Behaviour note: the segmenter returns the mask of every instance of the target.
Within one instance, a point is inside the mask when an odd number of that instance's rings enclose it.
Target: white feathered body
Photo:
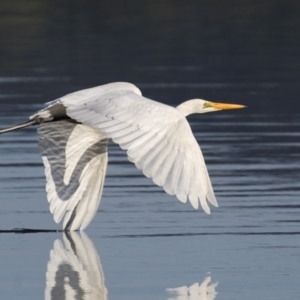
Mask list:
[[[71,178],[71,173],[79,159],[79,153],[83,153],[81,147],[87,148],[81,140],[80,136],[84,136],[88,141],[95,139],[95,143],[102,139],[111,139],[123,149],[127,151],[128,159],[135,164],[137,168],[141,169],[146,177],[151,178],[155,184],[163,187],[167,194],[174,195],[182,202],[189,200],[193,208],[198,208],[199,202],[206,213],[210,213],[209,202],[217,207],[217,204],[202,153],[183,112],[180,107],[176,108],[145,98],[137,87],[129,83],[113,83],[69,94],[57,100],[48,103],[46,108],[34,114],[31,118],[59,117],[64,114],[76,122],[76,126],[82,126],[80,133],[77,138],[73,136],[73,140],[68,138],[68,145],[66,152],[66,162],[64,178]],[[98,188],[93,187],[94,198],[101,196],[104,178],[99,182],[93,177],[102,176],[106,172],[107,154],[97,150],[94,156],[84,168],[79,178],[77,196],[73,193],[73,204],[61,204],[53,191],[48,196],[49,201],[59,204],[59,215],[55,220],[59,222],[65,212],[69,219],[64,221],[64,227],[70,220],[74,209],[83,202],[83,190],[89,190],[89,184],[98,183]],[[55,182],[51,177],[50,167],[47,163],[47,158],[43,158],[46,169],[47,183],[47,190],[55,190]],[[89,215],[88,222],[84,220],[84,212],[82,216],[71,229],[75,229],[82,225],[81,229],[87,226],[91,219],[91,212]],[[99,200],[93,209],[98,208]],[[70,182],[65,180],[64,185]],[[99,174],[99,168],[103,167]],[[69,201],[60,200],[64,203]],[[69,164],[75,165],[71,168]]]

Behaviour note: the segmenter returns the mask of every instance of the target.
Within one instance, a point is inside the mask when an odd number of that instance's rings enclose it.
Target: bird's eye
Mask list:
[[[210,102],[206,102],[203,104],[203,108],[207,108],[211,107],[211,103]]]

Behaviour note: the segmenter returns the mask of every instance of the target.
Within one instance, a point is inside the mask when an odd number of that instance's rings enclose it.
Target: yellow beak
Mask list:
[[[211,107],[215,108],[216,109],[221,110],[238,109],[244,108],[247,106],[237,104],[233,104],[219,103],[211,102]]]

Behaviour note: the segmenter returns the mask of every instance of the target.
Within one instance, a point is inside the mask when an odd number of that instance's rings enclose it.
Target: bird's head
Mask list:
[[[217,111],[222,110],[240,109],[245,107],[244,105],[236,104],[232,104],[213,102],[200,99],[198,100],[201,101],[201,109],[202,113]]]
[[[182,103],[176,108],[179,110],[186,116],[195,113],[204,113],[217,111],[222,110],[238,109],[245,108],[246,106],[238,104],[233,104],[223,103],[213,102],[201,99],[193,99]]]

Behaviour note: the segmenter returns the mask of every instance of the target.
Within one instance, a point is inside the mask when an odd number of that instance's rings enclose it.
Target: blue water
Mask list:
[[[197,97],[216,101],[246,104],[249,108],[238,111],[229,111],[189,117],[192,129],[202,149],[219,205],[208,215],[165,194],[128,161],[125,153],[112,143],[109,147],[109,166],[103,195],[98,213],[83,235],[76,233],[66,237],[62,232],[16,233],[8,232],[15,228],[60,230],[62,225],[54,223],[46,199],[44,171],[37,143],[36,128],[30,128],[0,136],[0,299],[175,299],[179,300],[248,299],[298,299],[300,294],[299,279],[300,260],[299,141],[300,136],[299,81],[300,76],[299,5],[293,1],[242,1],[191,1],[188,5],[177,2],[124,2],[117,0],[114,4],[89,0],[84,2],[75,0],[52,4],[33,0],[29,6],[4,1],[0,6],[5,12],[0,21],[0,66],[0,128],[23,122],[46,102],[73,91],[113,81],[128,81],[136,84],[147,97],[175,106],[184,100]]]
[[[298,277],[300,256],[299,251],[299,194],[296,174],[300,173],[296,144],[292,142],[297,134],[300,124],[295,122],[281,140],[280,130],[286,121],[285,115],[270,123],[271,116],[255,115],[255,122],[243,124],[243,115],[218,113],[209,117],[199,116],[199,120],[208,119],[203,124],[192,121],[194,132],[202,147],[220,206],[214,209],[209,216],[200,210],[196,211],[172,197],[165,194],[149,180],[143,177],[127,159],[125,153],[111,143],[109,154],[110,162],[104,192],[98,213],[86,231],[95,247],[94,253],[87,248],[85,256],[92,261],[101,257],[104,287],[102,292],[108,290],[108,299],[212,299],[255,298],[296,299],[299,292]],[[35,129],[29,129],[1,136],[0,153],[1,178],[0,185],[2,203],[0,229],[24,228],[43,229],[60,229],[61,225],[55,224],[49,211],[44,190],[45,182],[41,160],[37,146]],[[0,274],[1,293],[14,299],[25,299],[42,298],[47,288],[46,276],[47,264],[49,269],[49,254],[56,240],[63,241],[63,234],[59,232],[23,234],[4,233],[0,235],[1,254],[0,261],[3,270]],[[92,284],[98,286],[97,293],[101,294],[101,285],[94,282],[86,284],[86,279],[81,279],[80,289],[90,293]],[[62,285],[70,295],[76,295],[77,288],[68,281]],[[82,270],[79,258],[71,260],[82,278],[87,276]],[[62,284],[57,276],[48,291]],[[84,270],[94,269],[94,263],[88,264],[83,258]],[[15,118],[2,116],[7,124],[15,123]],[[196,285],[200,285],[209,295],[205,298]],[[288,148],[291,154],[283,159],[281,153]],[[78,239],[73,242],[77,250],[83,243]],[[245,132],[249,126],[254,132]],[[57,272],[59,261],[53,267]],[[51,299],[68,299],[63,296]],[[261,131],[255,131],[258,123]],[[239,125],[239,133],[233,130]],[[70,255],[77,256],[69,249]],[[220,126],[223,133],[217,132]]]

